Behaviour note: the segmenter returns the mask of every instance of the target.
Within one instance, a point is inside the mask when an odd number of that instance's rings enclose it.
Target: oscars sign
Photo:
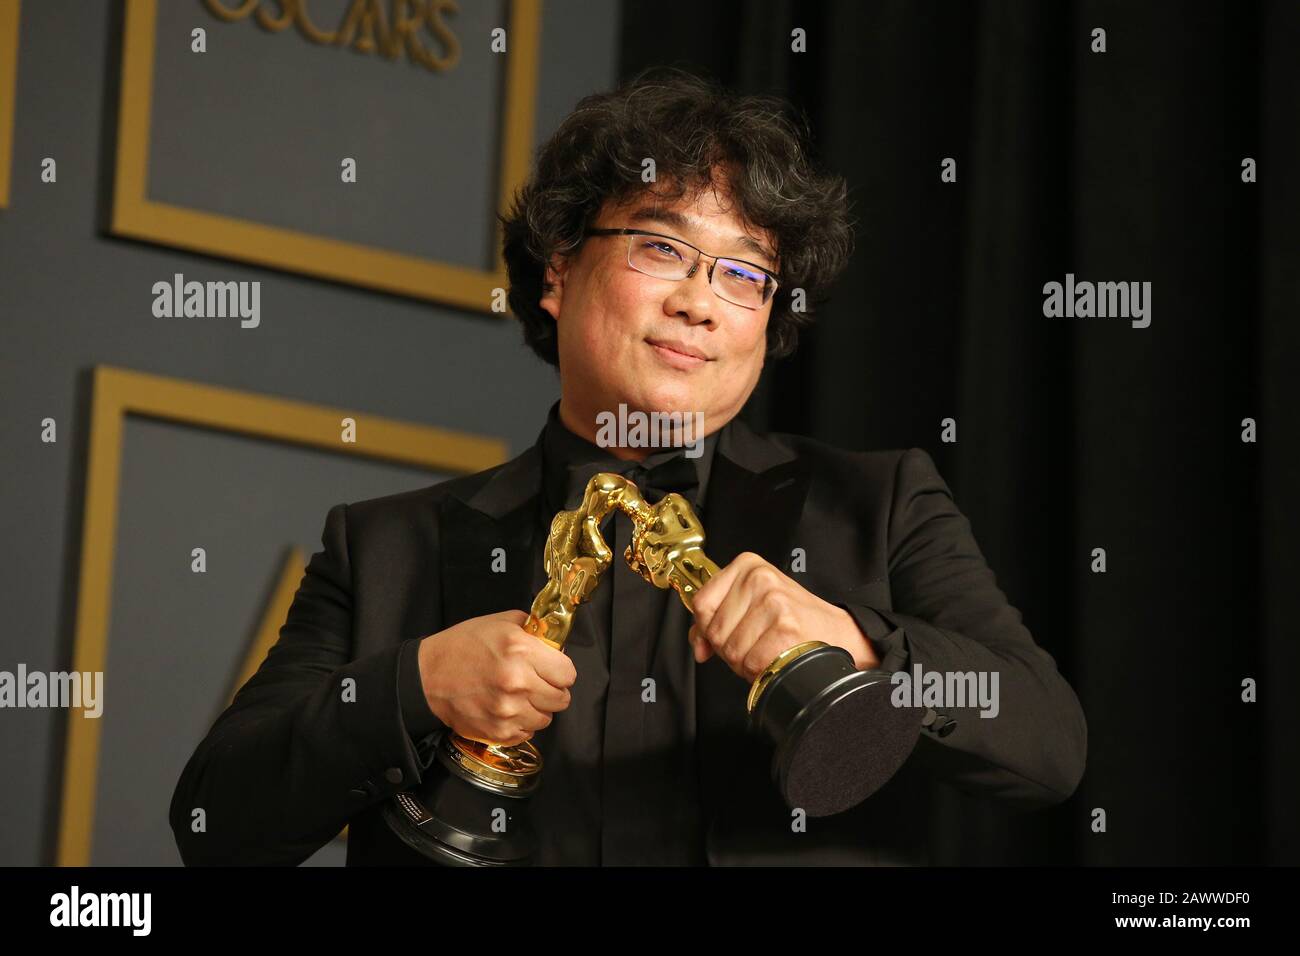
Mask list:
[[[784,801],[814,817],[831,815],[855,806],[890,779],[910,754],[920,733],[921,709],[893,706],[891,674],[880,670],[857,670],[848,651],[811,640],[783,651],[753,682],[747,703],[750,732],[759,734],[774,748],[771,775]],[[692,614],[694,596],[720,569],[703,551],[705,532],[687,499],[671,492],[651,507],[626,477],[606,472],[591,477],[578,508],[555,515],[545,546],[544,565],[548,580],[533,602],[525,630],[561,651],[573,625],[575,609],[589,598],[614,557],[599,528],[610,511],[622,511],[635,525],[624,557],[631,568],[656,587],[675,590]],[[410,847],[442,864],[465,866],[525,865],[532,862],[537,841],[524,809],[539,783],[543,760],[538,748],[529,741],[513,746],[467,738],[449,730],[440,739],[435,756],[418,790],[400,792],[384,807],[383,816],[390,829]],[[496,827],[503,805],[509,805],[509,828]]]
[[[460,59],[460,43],[443,18],[446,14],[459,12],[454,0],[351,0],[343,18],[332,32],[321,29],[311,15],[307,0],[238,0],[204,0],[212,15],[228,23],[252,17],[258,25],[269,32],[278,33],[292,25],[310,42],[354,49],[363,53],[378,53],[390,60],[395,60],[404,52],[416,63],[436,72],[449,71]],[[437,54],[424,44],[421,34],[426,31],[442,51]]]

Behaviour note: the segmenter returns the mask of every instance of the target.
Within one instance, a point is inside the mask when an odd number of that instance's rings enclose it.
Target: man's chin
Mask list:
[[[665,414],[677,413],[692,414],[701,410],[696,388],[686,389],[677,386],[669,388],[658,388],[637,394],[634,398],[622,400],[629,411],[655,412]]]

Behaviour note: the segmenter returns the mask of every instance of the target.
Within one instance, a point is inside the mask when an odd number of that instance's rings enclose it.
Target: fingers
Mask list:
[[[571,701],[571,694],[569,690],[555,687],[539,679],[534,687],[530,689],[526,696],[529,703],[536,710],[550,714],[567,708]]]
[[[786,650],[797,645],[799,641],[797,637],[792,639],[786,636],[788,632],[776,627],[768,630],[763,637],[752,645],[738,665],[741,672],[748,680],[754,680]]]
[[[526,632],[519,631],[511,646],[512,653],[518,655],[514,662],[518,676],[514,686],[508,688],[527,700],[530,706],[540,713],[548,714],[567,708],[571,699],[569,688],[576,680],[576,669],[571,659],[565,654]]]
[[[708,640],[698,633],[697,624],[693,624],[687,634],[692,647],[696,664],[702,664],[713,656],[713,649]]]
[[[742,552],[717,575],[705,584],[693,600],[693,609],[702,633],[710,636],[717,648],[716,635],[729,633],[743,614],[743,602],[737,602],[746,592],[745,583],[755,572],[765,568],[775,571],[761,556],[751,552]],[[724,620],[714,621],[721,612]]]
[[[554,685],[537,672],[531,648],[526,648],[514,652],[502,665],[494,682],[494,690],[501,697],[503,709],[507,711],[493,716],[507,719],[520,711],[530,707],[542,712],[549,713],[567,708],[570,700],[570,693],[567,687]],[[572,672],[572,664],[565,655],[550,648],[544,648],[551,653],[559,656]],[[529,636],[524,639],[542,647],[536,639]],[[553,671],[557,665],[552,661],[549,666]],[[562,663],[559,668],[564,672]]]
[[[800,589],[778,569],[756,554],[745,551],[702,588],[694,601],[696,617],[690,636],[696,662],[703,664],[713,653],[722,658],[734,672],[752,681],[783,650],[799,641]]]
[[[713,599],[717,603],[711,616],[700,624],[701,633],[712,646],[715,652],[730,663],[738,662],[748,649],[748,644],[738,643],[747,636],[737,632],[739,626],[749,613],[755,598],[779,583],[770,578],[778,573],[755,555],[751,561],[743,555],[726,568],[732,573],[730,585],[718,603],[716,594]],[[709,582],[709,587],[722,578],[721,576]],[[751,644],[756,634],[748,638]]]
[[[469,733],[462,733],[462,736],[485,743],[512,746],[529,739],[538,731],[549,725],[553,719],[552,715],[538,710],[525,702],[518,710],[510,710],[508,716],[492,716],[483,721],[479,732]]]
[[[477,723],[481,734],[465,735],[485,742],[511,745],[531,737],[534,733],[547,727],[553,720],[553,714],[534,707],[525,697],[501,701],[496,708],[491,710]]]
[[[530,705],[525,705],[514,719],[519,731],[530,737],[534,733],[547,727],[553,721],[553,715]]]
[[[735,581],[757,561],[762,563],[762,558],[751,552],[742,552],[699,590],[692,602],[694,613],[702,631],[708,628],[716,611],[734,585]]]
[[[556,649],[528,634],[528,640],[532,643],[526,646],[525,657],[539,678],[554,688],[567,689],[576,681],[577,673],[572,660],[562,651]]]

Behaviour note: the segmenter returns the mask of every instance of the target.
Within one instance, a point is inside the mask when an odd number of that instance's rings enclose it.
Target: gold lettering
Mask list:
[[[371,53],[376,51],[375,31],[379,33],[378,47],[386,50],[390,42],[386,18],[381,0],[353,0],[353,4],[340,31],[339,45],[344,46],[351,44],[354,50],[365,53]],[[356,42],[352,43],[353,33],[357,34]]]
[[[258,0],[246,0],[238,10],[232,10],[227,7],[219,0],[205,0],[206,6],[213,15],[226,22],[233,22],[247,17],[258,4]]]
[[[304,37],[312,42],[327,45],[332,45],[338,42],[338,30],[328,33],[320,30],[311,20],[308,14],[306,0],[299,0],[297,7],[296,25]]]
[[[401,53],[403,46],[414,42],[414,34],[422,24],[424,16],[423,4],[418,0],[392,0],[392,25],[391,42],[388,48],[384,50],[384,56],[389,59],[394,59]]]
[[[279,19],[273,19],[266,11],[265,4],[257,9],[255,18],[261,27],[270,32],[279,32],[291,25],[297,12],[298,0],[276,0],[282,10]]]
[[[408,48],[412,58],[428,68],[439,72],[449,70],[458,63],[461,51],[457,38],[440,18],[439,14],[444,11],[454,14],[460,12],[454,0],[430,0],[429,8],[426,15],[426,21],[429,29],[441,42],[446,52],[445,57],[439,57],[420,45],[412,35]]]
[[[378,53],[390,60],[398,59],[405,50],[413,62],[437,72],[449,70],[459,62],[461,48],[457,38],[443,18],[444,14],[460,12],[455,0],[391,0],[391,7],[382,0],[351,0],[342,22],[334,32],[323,30],[311,19],[307,0],[275,0],[276,9],[259,4],[260,0],[240,0],[237,6],[230,6],[236,0],[202,0],[210,13],[227,24],[254,16],[258,25],[269,32],[278,33],[293,25],[306,40],[317,44],[351,48],[362,53]],[[444,52],[441,56],[422,43],[421,27],[426,28]]]

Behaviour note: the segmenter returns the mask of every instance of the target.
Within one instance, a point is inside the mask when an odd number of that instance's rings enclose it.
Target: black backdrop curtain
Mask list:
[[[821,162],[849,178],[858,226],[855,259],[795,357],[770,365],[745,415],[759,427],[806,434],[852,449],[923,447],[931,452],[1008,597],[1078,692],[1089,722],[1088,771],[1075,797],[1056,808],[1018,816],[946,788],[935,823],[942,863],[1208,864],[1297,862],[1296,615],[1291,613],[1298,520],[1282,494],[1297,486],[1297,137],[1299,4],[1179,3],[696,2],[686,6],[624,0],[621,73],[669,63],[709,74],[738,92],[781,93],[810,117]],[[1084,281],[1151,281],[1151,325],[1134,329],[1126,318],[1044,318],[1042,286],[1069,273]],[[1245,157],[1258,161],[1259,183],[1241,182]],[[940,162],[957,160],[957,183],[940,182]],[[791,53],[791,30],[806,30],[807,53]],[[1246,677],[1258,681],[1258,703],[1240,700]],[[957,443],[940,441],[945,418],[957,421]],[[1242,442],[1244,418],[1258,422],[1258,442]],[[1106,573],[1091,571],[1094,548],[1106,549]],[[1106,30],[1106,53],[1090,51],[1097,27]],[[1106,833],[1091,828],[1096,808],[1106,812]]]

